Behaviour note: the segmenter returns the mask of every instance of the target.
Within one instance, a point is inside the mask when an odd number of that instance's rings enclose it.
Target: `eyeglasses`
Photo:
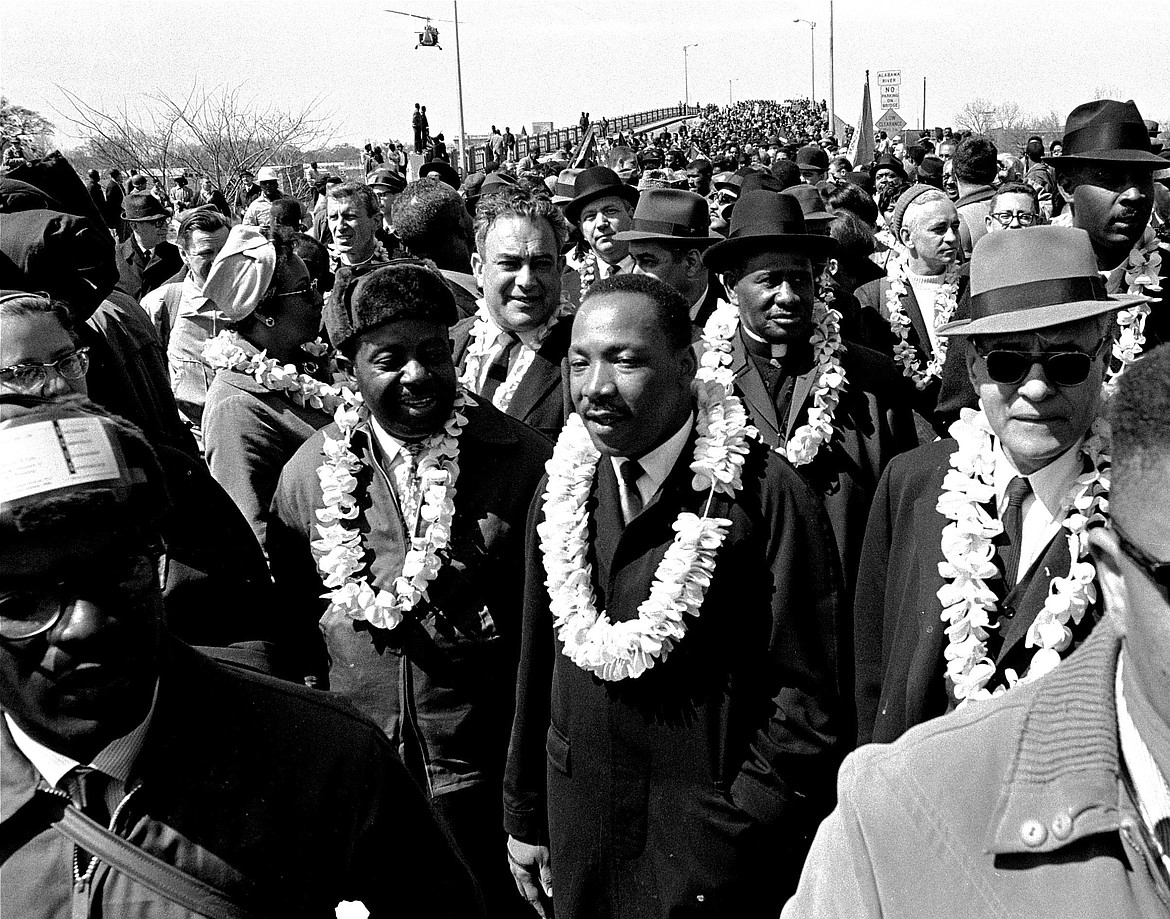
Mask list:
[[[140,601],[142,592],[159,585],[159,571],[156,558],[148,555],[134,555],[102,560],[102,564],[87,564],[84,571],[72,573],[69,577],[31,589],[0,594],[0,639],[12,642],[23,641],[48,632],[57,624],[66,609],[82,598],[111,604],[112,608],[123,609]]]
[[[1037,214],[1029,212],[1005,212],[994,212],[990,216],[998,222],[1002,227],[1007,228],[1011,226],[1013,220],[1017,221],[1022,227],[1032,226],[1038,218]]]
[[[1135,544],[1119,525],[1115,519],[1111,519],[1109,524],[1117,538],[1118,543],[1124,554],[1143,570],[1150,579],[1165,593],[1170,594],[1170,561],[1159,561]]]
[[[82,347],[54,361],[46,363],[27,363],[14,365],[0,369],[0,384],[18,392],[29,394],[35,394],[42,390],[51,371],[68,380],[78,380],[84,378],[90,366],[89,347]]]
[[[1106,343],[1107,339],[1102,339],[1091,353],[1076,351],[1046,352],[1031,352],[1008,350],[994,350],[979,354],[985,362],[988,375],[996,384],[1017,385],[1026,378],[1035,364],[1041,365],[1048,380],[1059,386],[1076,386],[1084,383],[1092,369],[1092,365]]]

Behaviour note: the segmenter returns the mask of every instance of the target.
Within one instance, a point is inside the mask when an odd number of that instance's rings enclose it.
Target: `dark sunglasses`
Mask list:
[[[1085,382],[1091,371],[1092,365],[1109,339],[1102,339],[1091,353],[1076,351],[1048,352],[1032,352],[1009,350],[994,350],[979,353],[985,363],[989,377],[997,384],[1017,385],[1026,378],[1035,364],[1040,364],[1048,380],[1058,386],[1075,386]]]
[[[1134,543],[1124,532],[1115,520],[1110,520],[1110,527],[1113,531],[1124,554],[1146,573],[1149,578],[1166,594],[1170,596],[1170,561],[1160,561],[1154,558]]]

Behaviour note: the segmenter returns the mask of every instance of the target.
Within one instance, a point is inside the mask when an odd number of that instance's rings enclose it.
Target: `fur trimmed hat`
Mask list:
[[[456,302],[442,274],[430,263],[415,259],[400,259],[360,275],[353,275],[348,268],[341,268],[324,312],[324,319],[331,343],[339,350],[357,336],[369,329],[400,319],[418,319],[440,323],[449,329],[458,319]]]

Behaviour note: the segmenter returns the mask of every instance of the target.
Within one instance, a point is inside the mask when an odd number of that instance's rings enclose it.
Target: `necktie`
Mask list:
[[[1009,484],[1006,492],[1007,504],[1002,519],[1004,533],[999,553],[1003,563],[1005,590],[1009,593],[1016,585],[1022,545],[1022,526],[1023,520],[1022,505],[1032,489],[1026,478],[1015,476]]]
[[[612,277],[621,273],[623,269],[620,263],[610,265],[609,271],[607,276]]]
[[[68,775],[70,795],[77,807],[90,818],[106,828],[110,822],[110,813],[106,799],[107,777],[101,772],[90,767],[78,766]],[[85,872],[92,858],[91,854],[79,846],[77,850],[79,871]]]
[[[490,401],[501,384],[506,381],[512,355],[519,343],[519,338],[515,333],[507,332],[505,342],[488,366],[483,386],[480,395]]]
[[[638,462],[633,460],[627,460],[618,467],[622,483],[622,511],[627,525],[643,510],[643,503],[640,490],[637,483],[644,474],[644,470]]]
[[[401,455],[402,461],[395,471],[399,487],[399,496],[408,537],[413,537],[421,498],[421,484],[417,469],[419,456],[424,447],[424,441],[403,444]]]

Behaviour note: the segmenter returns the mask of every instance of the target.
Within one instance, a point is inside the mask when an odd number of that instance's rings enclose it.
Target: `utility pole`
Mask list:
[[[453,0],[456,43],[457,76],[460,133],[459,138],[459,157],[461,166],[465,172],[469,171],[466,157],[465,142],[466,134],[465,127],[460,48],[458,11],[457,0]]]
[[[684,103],[689,106],[689,81],[687,56],[689,48],[697,47],[699,43],[692,43],[694,44],[684,45]]]
[[[834,0],[830,0],[830,23],[829,46],[830,78],[829,101],[829,133],[836,137],[835,116],[835,70],[834,47]]]
[[[811,95],[812,101],[816,102],[815,83],[815,32],[816,22],[804,19],[793,19],[794,23],[804,22],[810,26],[810,60],[811,82]]]

